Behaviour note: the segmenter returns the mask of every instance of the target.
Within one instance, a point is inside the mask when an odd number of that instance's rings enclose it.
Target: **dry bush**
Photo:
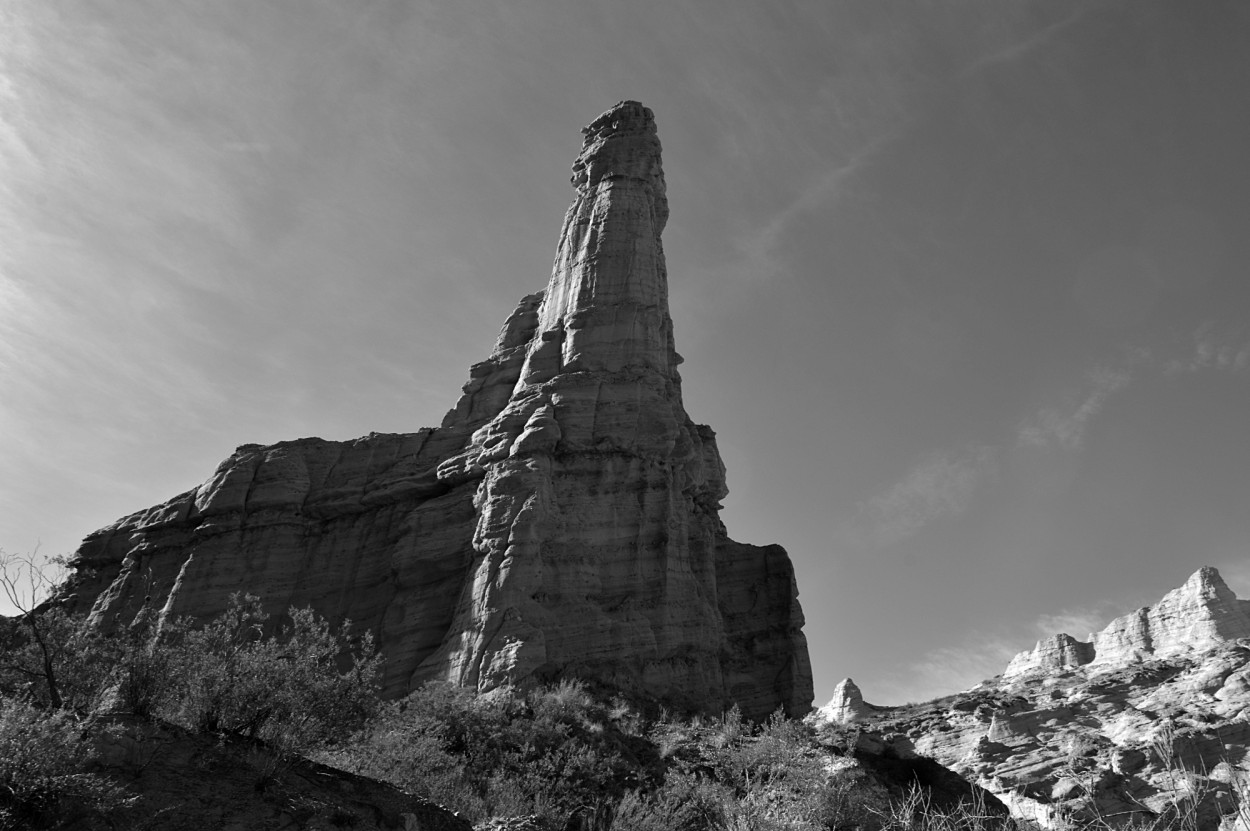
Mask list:
[[[123,791],[83,768],[90,748],[84,737],[88,725],[66,710],[48,711],[22,701],[0,699],[0,829],[24,829],[36,827],[60,810],[66,802],[75,801],[94,810],[107,812],[121,807],[129,802]]]
[[[365,723],[377,707],[375,680],[382,661],[368,635],[354,642],[347,623],[337,633],[310,609],[290,610],[291,623],[267,638],[262,629],[267,618],[257,597],[234,595],[227,610],[199,630],[182,623],[170,633],[161,633],[157,648],[131,653],[144,670],[159,668],[169,671],[175,681],[160,712],[187,727],[203,732],[223,732],[261,740],[283,754],[301,754],[330,741],[344,737]],[[338,662],[348,655],[351,665],[341,672]]]

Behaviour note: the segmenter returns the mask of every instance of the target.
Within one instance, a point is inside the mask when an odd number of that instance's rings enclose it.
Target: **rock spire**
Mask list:
[[[625,100],[591,122],[573,169],[574,200],[565,219],[546,291],[525,297],[505,323],[491,356],[472,367],[461,398],[439,428],[335,442],[313,439],[241,447],[203,484],[164,503],[122,519],[85,540],[61,598],[105,626],[129,619],[149,592],[167,615],[214,616],[235,590],[258,593],[271,613],[309,604],[332,620],[348,619],[376,634],[386,659],[385,692],[397,696],[438,678],[479,688],[576,676],[692,709],[716,711],[736,702],[748,716],[764,716],[779,706],[796,715],[808,711],[813,693],[792,565],[780,546],[757,547],[730,541],[717,513],[727,488],[713,430],[691,422],[682,405],[661,235],[669,214],[653,113],[638,103]]]
[[[858,686],[849,678],[845,678],[835,686],[832,697],[828,703],[815,711],[809,718],[816,725],[828,723],[843,725],[850,724],[870,716],[873,712],[871,706],[866,703]]]
[[[562,336],[560,355],[564,371],[617,372],[628,366],[646,369],[675,383],[678,358],[673,348],[665,262],[660,237],[669,216],[659,142],[651,111],[636,102],[622,102],[586,127],[583,148],[572,169],[576,197],[565,218],[551,278],[540,314],[539,329]],[[528,366],[522,380],[531,382],[550,369],[539,366],[535,377]]]

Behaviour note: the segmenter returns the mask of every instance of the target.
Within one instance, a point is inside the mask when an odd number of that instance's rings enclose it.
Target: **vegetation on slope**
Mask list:
[[[348,625],[336,631],[310,610],[291,610],[288,620],[267,635],[266,618],[256,597],[235,595],[227,612],[199,628],[182,619],[159,625],[155,614],[143,614],[126,631],[103,633],[51,605],[36,610],[31,602],[20,616],[0,619],[0,829],[54,827],[68,810],[102,816],[131,816],[140,797],[94,770],[99,747],[120,736],[121,726],[108,716],[119,713],[166,722],[198,734],[240,737],[267,749],[268,768],[259,782],[283,765],[365,725],[378,708],[374,680],[381,662],[369,636],[354,637]],[[0,572],[0,581],[20,608],[32,595],[20,595],[15,570]]]
[[[704,829],[828,829],[860,826],[873,808],[884,809],[887,804],[879,787],[852,791],[850,777],[843,777],[840,788],[828,766],[832,754],[806,725],[777,716],[757,727],[743,721],[735,710],[718,719],[660,716],[649,719],[620,698],[604,702],[577,681],[526,691],[503,689],[480,695],[444,684],[431,684],[386,707],[353,742],[324,755],[328,762],[429,795],[480,823],[494,818],[525,816],[535,828],[619,829],[697,831]]]
[[[305,756],[433,798],[485,828],[606,829],[820,829],[882,827],[890,808],[887,792],[863,776],[835,763],[843,751],[802,723],[775,716],[763,725],[751,725],[734,710],[720,718],[683,718],[593,693],[576,680],[530,690],[502,689],[481,695],[445,684],[429,684],[401,701],[380,703],[374,695],[379,659],[368,636],[355,637],[348,626],[336,631],[309,610],[293,610],[274,632],[255,597],[236,596],[225,614],[199,627],[145,613],[123,631],[103,633],[51,606],[0,622],[0,828],[60,827],[70,814],[104,817],[114,824],[165,827],[143,811],[144,796],[94,763],[102,741],[122,729],[118,714],[165,724],[231,744],[244,741],[266,749],[270,767],[257,778],[258,789],[283,765]]]
[[[456,811],[476,828],[519,831],[817,831],[1002,828],[1002,810],[968,798],[978,792],[934,763],[858,753],[855,730],[813,727],[777,714],[760,725],[746,722],[735,709],[718,718],[681,716],[567,679],[548,687],[495,690],[484,695],[445,684],[429,684],[400,701],[379,702],[374,685],[381,663],[370,638],[332,627],[309,610],[291,610],[280,626],[270,626],[255,597],[236,596],[226,612],[201,627],[144,613],[126,630],[105,634],[51,606],[0,621],[0,828],[102,827],[80,818],[101,818],[105,827],[170,828],[134,778],[122,779],[97,761],[111,737],[128,744],[136,771],[151,763],[153,751],[132,747],[160,727],[216,739],[217,745],[263,749],[254,784],[257,791],[274,785],[285,769],[305,758],[419,794]],[[1156,828],[1197,828],[1192,817],[1177,813],[1156,821]],[[133,728],[136,719],[155,726],[148,734]]]

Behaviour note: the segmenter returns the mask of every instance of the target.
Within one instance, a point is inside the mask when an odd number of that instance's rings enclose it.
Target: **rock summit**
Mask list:
[[[1239,600],[1214,567],[1202,567],[1180,587],[1166,594],[1158,603],[1117,618],[1085,642],[1063,633],[1039,641],[1034,649],[1020,653],[1012,660],[1004,673],[1006,678],[1042,671],[1051,671],[1092,664],[1111,667],[1132,665],[1146,660],[1202,652],[1241,638],[1250,638],[1250,600]]]
[[[809,718],[813,724],[829,723],[843,725],[850,724],[870,716],[872,712],[871,706],[865,703],[859,688],[850,678],[845,678],[835,686],[833,694],[829,702],[812,713]]]
[[[163,616],[208,618],[223,611],[232,592],[256,593],[276,619],[292,606],[310,606],[333,622],[348,619],[376,636],[386,660],[384,693],[397,697],[432,679],[478,688],[575,676],[687,708],[715,712],[736,702],[748,716],[762,717],[780,706],[794,716],[810,709],[812,680],[793,568],[781,546],[758,547],[730,540],[717,512],[728,489],[712,429],[692,422],[683,407],[661,239],[669,211],[653,112],[636,102],[623,101],[590,123],[573,170],[574,198],[561,230],[552,275],[544,291],[525,297],[507,320],[489,357],[471,368],[461,398],[439,427],[335,442],[315,438],[240,447],[202,484],[159,505],[127,516],[85,539],[60,599],[104,627],[126,622],[147,603]]]

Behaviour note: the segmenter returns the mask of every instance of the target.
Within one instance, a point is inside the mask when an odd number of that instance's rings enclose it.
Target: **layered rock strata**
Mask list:
[[[997,795],[1017,818],[1052,828],[1131,825],[1172,817],[1171,826],[1250,831],[1250,631],[1243,627],[1247,601],[1237,599],[1215,569],[1203,568],[1158,603],[1115,620],[1086,643],[1062,635],[1044,641],[1012,662],[1012,670],[962,693],[925,704],[898,708],[872,707],[873,715],[858,722],[897,754],[930,757]]]
[[[526,297],[509,317],[488,360],[473,366],[462,396],[438,428],[338,442],[313,438],[237,449],[205,483],[156,507],[128,516],[86,539],[62,598],[104,626],[127,620],[145,602],[159,606],[163,616],[219,614],[234,591],[258,593],[273,614],[307,604],[333,620],[349,619],[375,634],[386,658],[385,692],[394,697],[436,678],[478,688],[575,675],[693,709],[717,710],[736,702],[747,715],[808,711],[813,687],[792,565],[784,549],[730,541],[717,513],[726,491],[725,472],[711,428],[693,423],[683,408],[660,236],[669,214],[653,113],[636,102],[622,102],[589,125],[572,177],[576,194],[561,231],[553,272],[546,291]]]
[[[1170,592],[1158,603],[1115,619],[1100,632],[1090,636],[1088,642],[1082,642],[1065,633],[1039,641],[1034,649],[1020,653],[1010,663],[1003,676],[1011,677],[1041,670],[1056,670],[1093,663],[1124,666],[1148,659],[1203,651],[1239,638],[1250,638],[1250,600],[1239,600],[1214,568],[1204,567],[1196,572],[1180,587]]]

